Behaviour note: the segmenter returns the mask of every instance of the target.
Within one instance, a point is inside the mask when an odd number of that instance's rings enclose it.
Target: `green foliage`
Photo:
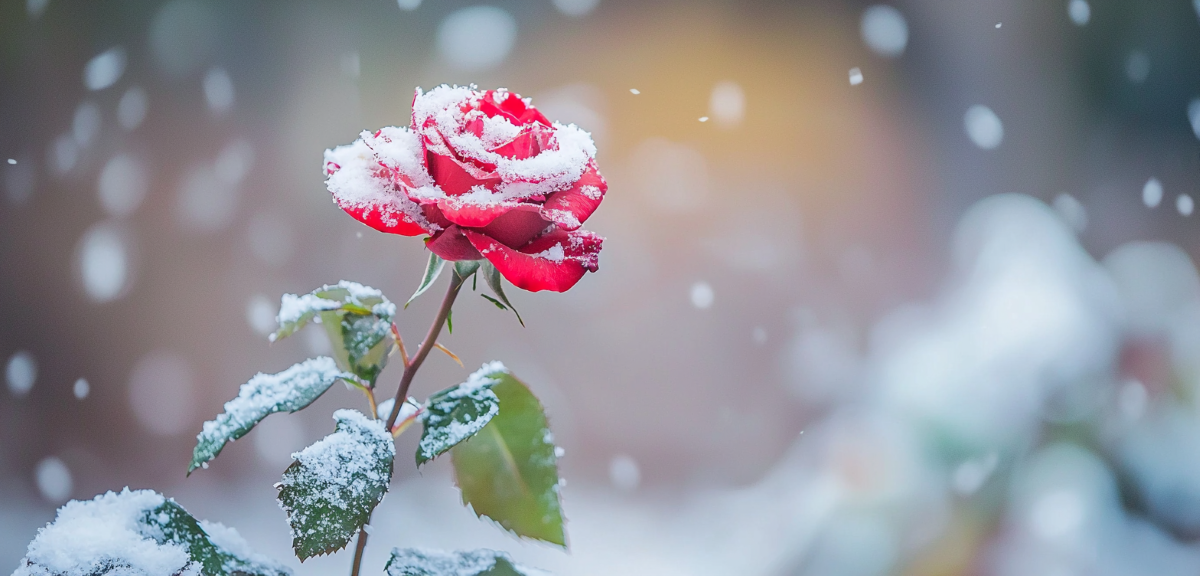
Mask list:
[[[445,265],[446,262],[435,253],[430,252],[428,263],[420,284],[418,288],[405,304],[405,308],[418,297],[429,289],[437,279]]]
[[[506,553],[487,549],[451,552],[415,549],[394,549],[385,569],[388,576],[533,576],[529,570],[513,563],[511,559]]]
[[[200,572],[203,576],[285,576],[290,575],[290,571],[280,565],[268,562],[261,557],[248,558],[240,557],[213,542],[209,535],[197,520],[172,499],[166,499],[160,506],[145,513],[142,522],[151,528],[148,532],[157,532],[154,537],[160,544],[169,543],[181,545],[187,549],[190,559],[199,564]]]
[[[475,434],[487,424],[499,411],[499,399],[489,388],[498,381],[487,376],[481,370],[470,377],[467,382],[441,391],[430,397],[423,415],[424,430],[416,454],[416,462],[419,466],[447,451]]]
[[[335,432],[297,454],[296,461],[285,471],[279,487],[279,500],[287,515],[293,538],[293,549],[302,561],[313,556],[327,554],[342,549],[369,519],[372,511],[386,493],[391,477],[395,452],[393,440],[381,421],[371,419],[354,410],[338,410],[334,415],[337,425]]]
[[[480,294],[502,309],[506,307],[514,312],[520,324],[524,327],[523,320],[518,312],[508,299],[503,289],[502,280],[502,276],[494,266],[489,263],[484,263],[482,275],[483,275],[488,285],[499,300],[499,303],[494,299]]]
[[[499,413],[475,435],[454,447],[451,452],[457,482],[461,490],[463,502],[471,506],[478,515],[490,518],[517,535],[541,540],[565,547],[565,534],[558,490],[560,485],[555,448],[542,405],[526,386],[500,365],[494,363],[488,372],[481,376],[499,381],[490,388],[499,400]]]
[[[305,408],[327,391],[332,384],[339,379],[349,379],[355,376],[339,370],[333,359],[326,357],[319,357],[296,364],[277,374],[259,374],[241,386],[238,396],[224,405],[224,412],[211,421],[205,423],[197,439],[188,473],[216,457],[227,443],[242,437],[269,414],[286,411],[295,412]]]
[[[386,365],[391,345],[390,340],[392,321],[397,309],[380,291],[354,282],[343,281],[333,285],[327,285],[306,295],[284,294],[278,319],[280,327],[271,337],[272,341],[291,335],[315,318],[319,318],[332,344],[333,356],[342,369],[352,373],[369,387],[373,387],[375,380]]]

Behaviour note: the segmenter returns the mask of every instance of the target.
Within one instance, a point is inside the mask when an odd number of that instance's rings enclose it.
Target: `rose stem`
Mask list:
[[[398,416],[403,403],[407,398],[407,393],[417,370],[434,347],[441,330],[446,321],[458,293],[463,284],[463,280],[456,273],[452,273],[449,287],[438,312],[425,338],[416,353],[406,365],[395,398],[394,404],[384,428],[390,432]],[[360,529],[351,576],[359,576],[361,562],[368,535],[366,531]]]

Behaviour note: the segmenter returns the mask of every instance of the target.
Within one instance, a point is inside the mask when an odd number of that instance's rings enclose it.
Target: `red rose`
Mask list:
[[[525,99],[504,90],[485,91],[443,85],[426,93],[415,91],[411,128],[387,127],[373,133],[364,131],[355,143],[325,151],[326,184],[338,206],[357,219],[380,231],[410,236],[430,234],[426,247],[448,261],[487,259],[513,284],[528,291],[550,290],[561,292],[570,288],[588,271],[596,271],[603,238],[580,227],[600,204],[607,187],[594,162],[595,147],[588,133],[575,126],[551,123]]]

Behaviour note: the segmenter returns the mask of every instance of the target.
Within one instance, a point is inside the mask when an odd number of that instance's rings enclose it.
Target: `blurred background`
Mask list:
[[[421,242],[369,230],[334,207],[322,183],[322,151],[385,125],[408,125],[413,88],[449,83],[508,88],[530,98],[551,118],[591,130],[610,193],[587,227],[607,237],[600,268],[567,294],[509,292],[528,327],[480,298],[460,298],[454,335],[442,339],[468,366],[433,355],[412,389],[419,398],[458,382],[482,362],[500,358],[545,400],[559,445],[571,552],[516,540],[461,507],[446,461],[417,470],[400,457],[391,494],[375,514],[365,573],[378,573],[391,546],[504,548],[519,561],[566,575],[1167,575],[1200,573],[1200,237],[1193,214],[1200,185],[1200,2],[1096,0],[924,2],[669,0],[390,1],[4,0],[0,5],[0,390],[0,570],[16,567],[28,543],[64,501],[129,486],[172,495],[195,515],[235,527],[257,548],[309,576],[349,570],[350,553],[297,563],[273,486],[294,451],[330,433],[335,408],[362,405],[361,395],[338,387],[300,415],[271,417],[207,469],[184,478],[196,432],[257,371],[276,372],[328,347],[318,330],[269,345],[280,295],[346,279],[374,286],[402,302],[416,286],[426,258]],[[427,295],[397,318],[410,342],[424,334],[439,299]],[[400,437],[400,454],[412,453],[417,434]],[[395,365],[380,380],[388,391],[400,377]]]

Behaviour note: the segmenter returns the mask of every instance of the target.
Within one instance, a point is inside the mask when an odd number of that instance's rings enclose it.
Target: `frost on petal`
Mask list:
[[[571,188],[555,193],[548,197],[542,208],[542,217],[557,224],[559,228],[570,231],[578,229],[599,206],[607,189],[607,184],[598,171],[594,163],[590,163],[584,174]]]
[[[471,231],[465,231],[466,236],[480,253],[507,279],[519,288],[534,292],[544,290],[563,292],[571,288],[588,271],[596,271],[603,239],[591,232],[580,230],[570,232],[555,230],[536,239],[520,249],[513,249],[485,235]]]
[[[412,162],[412,155],[418,153],[409,146],[418,145],[415,138],[400,138],[399,134],[408,132],[404,128],[395,128],[388,131],[394,138],[385,140],[366,133],[352,144],[325,151],[326,184],[338,206],[365,224],[383,232],[412,236],[436,231],[439,227],[427,220],[421,207],[406,195],[406,189],[429,178],[424,169],[417,169],[417,162]],[[372,143],[379,149],[379,154],[372,148]]]

